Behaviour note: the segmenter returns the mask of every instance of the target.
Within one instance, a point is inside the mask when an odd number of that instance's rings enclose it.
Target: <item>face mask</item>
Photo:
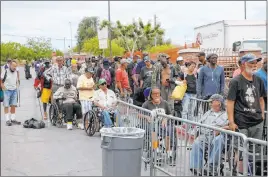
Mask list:
[[[138,63],[142,61],[141,59],[138,59],[137,62]]]

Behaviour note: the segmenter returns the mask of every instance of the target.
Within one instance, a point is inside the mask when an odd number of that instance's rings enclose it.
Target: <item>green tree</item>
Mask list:
[[[33,50],[33,59],[46,58],[50,58],[52,53],[52,48],[51,41],[50,39],[40,38],[29,38],[27,41],[27,42],[26,46]]]
[[[8,43],[1,42],[1,61],[5,61],[9,58],[13,59],[17,59],[18,57],[18,52],[21,46],[21,44],[16,42],[6,42]]]
[[[64,55],[62,51],[57,49],[56,51],[55,51],[57,56],[64,56]]]
[[[88,52],[94,55],[102,55],[104,51],[104,56],[107,57],[110,55],[109,50],[110,49],[99,49],[99,41],[97,37],[96,35],[96,37],[89,39],[85,41],[82,50],[84,52]],[[119,55],[117,56],[123,55],[124,51],[125,51],[124,48],[120,47],[116,42],[112,40],[112,53],[115,55]]]
[[[118,21],[114,24],[113,24],[106,20],[103,20],[100,26],[101,29],[105,27],[107,27],[120,37],[117,37],[122,39],[118,40],[124,43],[123,47],[133,55],[135,49],[145,49],[147,45],[150,45],[155,36],[162,36],[164,35],[164,31],[165,30],[161,29],[160,24],[157,24],[154,28],[152,25],[150,21],[148,21],[145,25],[141,19],[137,20],[139,21],[133,21],[133,23],[132,24],[124,25],[119,21]]]
[[[88,39],[90,39],[96,36],[97,36],[98,26],[99,22],[99,18],[94,16],[92,17],[84,17],[80,23],[79,23],[77,31],[77,42],[78,52],[82,49],[83,45],[83,42]]]
[[[34,56],[34,52],[33,49],[29,48],[24,45],[21,45],[21,46],[18,52],[18,58],[21,60],[25,60],[30,61],[32,60]]]
[[[154,53],[161,52],[167,51],[166,50],[174,48],[174,46],[169,44],[170,45],[165,44],[164,45],[160,45],[154,46],[146,50],[150,53]]]

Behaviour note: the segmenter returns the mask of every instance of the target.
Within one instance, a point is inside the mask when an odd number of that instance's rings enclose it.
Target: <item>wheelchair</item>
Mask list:
[[[66,116],[65,113],[62,108],[63,102],[62,104],[62,99],[57,99],[53,102],[52,100],[49,110],[49,119],[51,123],[53,126],[57,126],[59,128],[63,127],[64,123],[67,123],[67,121],[65,117]],[[75,114],[74,113],[74,118],[72,123],[77,129],[78,127],[78,122]],[[58,106],[59,103],[61,108],[61,110]],[[81,103],[79,102],[78,102],[79,104]],[[58,105],[57,103],[58,101]]]
[[[89,136],[93,136],[95,133],[95,132],[99,132],[102,127],[104,126],[103,117],[101,112],[102,112],[100,108],[93,104],[92,105],[92,110],[90,110],[85,114],[83,123],[84,125],[84,129],[87,135]],[[115,126],[115,113],[113,111],[109,111],[110,117],[113,123],[113,126]]]

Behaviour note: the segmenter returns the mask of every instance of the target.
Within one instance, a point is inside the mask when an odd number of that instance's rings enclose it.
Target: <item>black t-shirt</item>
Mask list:
[[[262,80],[254,75],[253,77],[253,81],[249,81],[241,74],[231,80],[229,86],[229,90],[227,98],[229,100],[235,101],[234,110],[234,121],[237,125],[239,129],[246,129],[250,127],[254,126],[262,122],[262,113],[259,99],[260,97],[264,97],[266,93],[265,94],[264,84]]]
[[[187,82],[187,88],[186,93],[196,94],[196,78],[194,74],[190,75],[187,74],[185,78],[185,79]]]

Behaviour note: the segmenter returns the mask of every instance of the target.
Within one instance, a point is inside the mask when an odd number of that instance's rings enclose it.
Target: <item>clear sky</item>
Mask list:
[[[108,19],[108,1],[98,1],[55,1],[57,2],[49,1],[24,1],[15,2],[1,1],[1,42],[13,41],[22,43],[26,43],[26,38],[17,36],[28,36],[26,37],[41,36],[51,38],[53,47],[64,50],[64,37],[68,39],[65,43],[65,47],[71,44],[70,37],[71,39],[70,21],[74,46],[76,42],[75,38],[78,25],[81,20],[86,16],[98,16],[101,20]],[[144,21],[153,20],[154,14],[157,16],[157,21],[165,30],[165,39],[171,38],[173,44],[183,44],[185,41],[190,42],[194,39],[194,27],[195,27],[222,20],[244,20],[244,1],[202,1],[204,2],[185,1],[111,1],[111,20],[115,21],[119,20],[123,23],[130,23],[134,19],[142,18]],[[254,20],[266,20],[266,1],[251,1],[247,3],[247,19]],[[7,36],[9,35],[18,35],[16,36]]]

